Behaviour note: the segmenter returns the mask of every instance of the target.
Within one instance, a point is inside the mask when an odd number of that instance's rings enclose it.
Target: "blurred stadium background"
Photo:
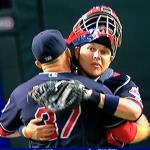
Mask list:
[[[113,65],[118,71],[123,72],[132,76],[132,78],[137,84],[140,88],[142,94],[143,102],[145,107],[144,111],[148,118],[150,118],[150,96],[149,92],[150,88],[150,71],[148,71],[150,61],[149,57],[150,53],[149,44],[150,36],[150,32],[149,28],[150,26],[149,9],[150,1],[148,0],[141,1],[131,0],[88,0],[28,0],[0,0],[0,69],[0,87],[1,91],[0,102],[0,109],[2,109],[4,104],[6,103],[12,90],[19,84],[28,79],[39,72],[34,65],[34,59],[31,52],[31,44],[33,36],[40,31],[45,29],[52,28],[59,29],[63,34],[66,37],[71,30],[73,25],[81,15],[94,5],[98,5],[103,4],[109,5],[116,10],[117,14],[120,16],[123,27],[123,42],[122,47],[118,51],[116,58],[113,63]],[[28,143],[22,138],[18,138],[16,139],[12,139],[9,141],[0,141],[0,146],[7,145],[14,148],[27,147]],[[131,147],[150,147],[150,138],[140,143],[132,145]]]

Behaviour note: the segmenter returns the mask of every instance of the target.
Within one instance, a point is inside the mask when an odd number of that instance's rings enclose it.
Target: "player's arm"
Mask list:
[[[0,137],[9,138],[15,138],[20,136],[20,135],[17,131],[15,132],[9,132],[5,131],[1,126],[0,129]]]
[[[14,133],[9,135],[8,134],[7,138],[15,138],[20,137],[20,134],[17,132]]]
[[[100,108],[105,109],[106,112],[108,109],[108,113],[111,110],[114,114],[116,116],[120,118],[133,121],[138,119],[142,113],[142,108],[140,104],[133,100],[127,99],[129,98],[125,98],[114,96],[109,96],[102,94],[100,94],[100,98],[98,106]],[[112,103],[110,102],[112,99]]]
[[[137,102],[133,100],[127,99],[129,98],[124,98],[120,96],[116,96],[111,94],[101,94],[104,90],[105,85],[99,83],[100,90],[98,92],[94,90],[87,89],[82,83],[76,80],[71,80],[73,81],[65,81],[57,82],[57,84],[60,88],[59,89],[57,85],[56,87],[56,81],[54,84],[53,81],[46,82],[38,86],[31,91],[29,96],[31,96],[33,100],[37,102],[39,104],[55,112],[58,112],[67,111],[70,109],[72,109],[78,104],[85,101],[91,101],[95,106],[100,108],[104,110],[105,112],[111,114],[109,115],[114,115],[120,118],[122,118],[128,120],[137,120],[140,116],[142,112],[142,108],[140,104]],[[53,92],[49,91],[52,89],[56,89],[55,92]],[[48,87],[53,86],[53,88]]]
[[[113,128],[108,129],[106,133],[106,138],[108,143],[114,145],[119,146],[117,147],[122,147],[127,144],[136,143],[142,141],[146,139],[150,136],[150,126],[148,121],[145,115],[143,115],[135,122],[127,121],[120,125]]]
[[[0,117],[0,135],[1,137],[10,138],[18,137],[20,136],[18,132],[17,131],[18,128],[21,123],[22,123],[19,117],[18,118],[18,113],[19,111],[17,106],[16,105],[13,94],[12,94],[9,99],[7,103],[2,111],[2,113]]]
[[[130,143],[136,143],[144,140],[150,136],[150,124],[145,115],[143,114],[136,122],[137,130],[136,135],[132,142]]]

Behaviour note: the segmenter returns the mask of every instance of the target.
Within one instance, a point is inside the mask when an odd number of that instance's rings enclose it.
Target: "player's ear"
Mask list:
[[[35,64],[36,66],[41,69],[42,68],[42,64],[37,60],[36,59]]]
[[[81,47],[75,47],[75,50],[74,53],[77,60],[79,58],[80,48]]]
[[[113,61],[114,57],[115,56],[110,56],[110,63]]]
[[[71,53],[69,48],[66,48],[65,52],[68,58],[71,58]]]

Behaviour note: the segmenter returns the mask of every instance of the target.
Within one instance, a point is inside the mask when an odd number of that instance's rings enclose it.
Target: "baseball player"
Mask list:
[[[149,123],[143,115],[137,122],[129,122],[122,119],[130,120],[135,121],[139,118],[143,107],[141,102],[141,98],[139,93],[138,88],[132,80],[130,76],[124,75],[114,71],[112,68],[108,68],[115,56],[117,49],[121,44],[122,36],[122,27],[118,18],[114,11],[110,7],[104,6],[99,7],[93,7],[91,10],[81,17],[75,25],[68,39],[66,40],[69,44],[72,43],[75,48],[75,54],[73,60],[74,63],[73,66],[78,73],[82,74],[94,79],[98,82],[106,85],[110,88],[114,95],[118,96],[123,97],[124,101],[123,103],[126,103],[130,105],[134,113],[128,114],[125,108],[121,107],[115,112],[115,115],[123,119],[116,118],[109,115],[106,117],[109,110],[104,112],[105,117],[102,117],[103,121],[101,119],[101,122],[107,130],[107,139],[108,143],[113,144],[119,146],[123,146],[130,143],[139,141],[149,136]],[[88,132],[84,134],[88,135]]]

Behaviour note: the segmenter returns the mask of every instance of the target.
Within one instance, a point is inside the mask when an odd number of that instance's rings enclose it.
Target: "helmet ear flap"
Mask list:
[[[75,55],[76,54],[73,54],[72,59],[71,68],[71,72],[76,73],[74,74],[78,74],[78,61]]]
[[[74,54],[73,52],[72,59],[71,68],[72,72],[76,73],[77,74],[78,74],[79,62],[80,49],[81,48],[77,46],[76,48],[75,46]]]

